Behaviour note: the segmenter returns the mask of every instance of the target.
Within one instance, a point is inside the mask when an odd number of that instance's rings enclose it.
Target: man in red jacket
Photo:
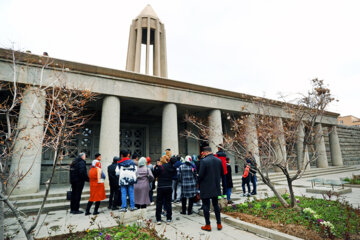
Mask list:
[[[227,183],[226,179],[227,171],[226,154],[224,150],[220,147],[218,147],[218,151],[215,156],[216,157],[220,159],[222,163],[224,174],[222,178],[223,195],[226,195],[227,193]]]

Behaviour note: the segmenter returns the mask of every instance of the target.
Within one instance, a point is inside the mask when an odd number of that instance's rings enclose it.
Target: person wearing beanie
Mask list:
[[[222,229],[220,213],[220,210],[218,202],[218,197],[221,193],[220,182],[224,174],[223,166],[221,160],[213,155],[211,147],[207,146],[203,148],[204,157],[201,161],[199,173],[200,197],[203,203],[203,209],[205,221],[205,225],[200,228],[205,231],[211,231],[210,218],[210,199],[213,205],[217,223],[217,229],[220,230]]]
[[[134,185],[134,192],[135,206],[138,208],[146,208],[146,206],[150,204],[149,192],[150,190],[150,182],[152,182],[154,178],[152,171],[147,167],[147,162],[145,158],[141,157],[138,162],[137,179],[137,181]]]
[[[185,163],[180,166],[178,171],[178,175],[179,181],[181,184],[181,194],[182,210],[181,214],[186,214],[186,204],[188,198],[189,200],[188,211],[188,215],[191,215],[193,211],[192,210],[193,205],[197,191],[196,186],[196,171],[194,166],[192,162],[191,156],[186,156],[185,159]]]
[[[120,177],[116,176],[115,171],[117,164],[118,161],[120,160],[118,156],[115,156],[111,165],[108,166],[108,172],[109,180],[110,192],[108,209],[116,210],[120,209],[118,207],[119,201],[121,201],[119,186],[119,178]]]

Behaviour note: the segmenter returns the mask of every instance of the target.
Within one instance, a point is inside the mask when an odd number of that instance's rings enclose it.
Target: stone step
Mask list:
[[[28,195],[18,195],[11,199],[17,199],[16,204],[20,210],[26,214],[33,214],[37,213],[42,201],[42,197],[44,193]],[[44,208],[43,213],[51,211],[69,209],[70,202],[66,200],[66,190],[64,187],[63,192],[56,192],[50,193]],[[360,170],[357,166],[347,166],[342,168],[336,167],[332,167],[325,169],[312,169],[306,172],[302,178],[308,178],[331,174]],[[234,186],[233,193],[237,193],[242,191],[241,182],[241,176],[237,176],[233,178]],[[271,173],[270,177],[274,183],[287,180],[282,173]],[[81,207],[85,208],[90,195],[89,189],[84,189],[81,200]],[[108,206],[108,198],[106,200],[102,201],[101,206]],[[258,186],[263,186],[264,184],[259,178],[258,182]],[[107,189],[106,193],[107,197],[109,196],[109,192]],[[156,191],[154,191],[154,199],[156,199]],[[9,216],[8,211],[5,216]],[[26,197],[33,196],[30,198]]]

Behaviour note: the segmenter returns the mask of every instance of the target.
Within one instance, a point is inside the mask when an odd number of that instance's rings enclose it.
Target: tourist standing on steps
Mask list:
[[[232,175],[232,171],[230,163],[230,160],[227,156],[226,160],[227,164],[227,173],[226,177],[227,183],[227,195],[226,193],[227,197],[228,203],[232,203],[231,200],[231,196],[233,185]]]
[[[154,174],[158,179],[157,191],[156,210],[156,218],[157,224],[161,224],[161,213],[163,204],[165,200],[166,210],[167,223],[172,221],[172,208],[171,204],[172,184],[172,179],[176,172],[174,165],[178,158],[174,156],[168,162],[168,156],[164,154],[161,158],[159,163],[155,166],[154,170]]]
[[[220,213],[220,210],[218,202],[218,197],[221,193],[220,182],[224,174],[223,166],[221,160],[213,155],[211,148],[207,146],[203,148],[203,152],[205,156],[201,161],[199,175],[200,193],[200,197],[203,203],[203,209],[205,220],[206,225],[201,227],[201,229],[207,231],[211,231],[210,218],[210,199],[213,205],[217,223],[217,229],[220,230],[222,229]]]
[[[224,195],[228,194],[227,193],[227,185],[226,176],[228,172],[227,171],[226,158],[226,154],[224,150],[220,147],[218,147],[218,151],[215,156],[216,157],[220,159],[222,163],[224,174],[221,180],[222,180],[223,194]]]
[[[121,150],[120,154],[121,156],[121,160],[119,161],[115,171],[117,176],[119,176],[119,184],[121,191],[121,197],[122,203],[120,212],[126,212],[127,210],[127,197],[129,194],[130,206],[130,210],[133,211],[138,209],[135,207],[134,194],[134,185],[136,182],[137,178],[136,174],[137,168],[134,162],[130,159],[130,155],[127,150]]]
[[[181,195],[182,209],[181,214],[186,214],[186,204],[188,198],[189,200],[188,210],[187,214],[190,215],[193,213],[192,209],[195,198],[197,192],[196,185],[196,169],[195,165],[192,164],[192,160],[191,156],[186,156],[185,159],[185,163],[180,166],[178,172],[179,181],[181,182]]]
[[[71,209],[70,213],[73,214],[82,214],[83,212],[84,211],[79,211],[81,196],[83,189],[85,181],[89,182],[89,178],[87,172],[85,158],[86,160],[86,154],[82,152],[78,156],[71,164],[70,167],[70,181],[72,190],[70,207]]]
[[[112,164],[108,166],[108,175],[109,179],[110,193],[108,209],[117,210],[118,210],[118,205],[120,197],[119,182],[119,177],[117,176],[116,175],[115,171],[117,166],[117,162],[120,160],[119,157],[115,156],[113,159],[113,163]]]
[[[100,201],[106,199],[104,183],[105,179],[105,175],[103,171],[101,169],[101,154],[98,153],[94,155],[96,159],[92,161],[92,166],[89,172],[90,192],[90,198],[88,202],[86,210],[85,215],[90,215],[90,209],[93,203],[94,201],[95,203],[95,208],[93,214],[94,215],[95,215],[99,214],[98,210],[100,205]]]
[[[257,174],[256,168],[257,166],[255,158],[253,156],[251,151],[249,151],[246,157],[246,161],[249,165],[250,163],[250,180],[252,184],[253,188],[252,192],[250,194],[252,195],[256,195],[257,193],[257,181],[256,172]]]
[[[150,189],[150,183],[153,181],[154,177],[151,170],[147,167],[147,162],[145,158],[146,157],[141,157],[138,162],[137,178],[137,182],[134,186],[134,191],[135,207],[140,208],[146,208],[150,203],[149,193]]]
[[[250,164],[245,164],[244,168],[245,166],[244,172],[242,178],[242,184],[243,196],[250,196],[250,178],[251,180],[250,173]],[[248,193],[246,193],[245,186],[246,185],[247,185],[248,191]]]

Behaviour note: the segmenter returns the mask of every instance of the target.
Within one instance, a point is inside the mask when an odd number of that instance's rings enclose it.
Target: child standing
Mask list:
[[[242,184],[243,196],[250,196],[250,164],[246,164],[245,167],[244,172],[242,178]],[[245,185],[246,184],[248,189],[248,193],[246,195]]]

